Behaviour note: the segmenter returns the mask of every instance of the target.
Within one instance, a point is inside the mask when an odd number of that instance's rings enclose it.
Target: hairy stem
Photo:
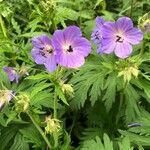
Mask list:
[[[58,108],[57,104],[58,106],[57,101],[57,95],[55,90],[54,97],[54,118],[57,119],[57,106]]]
[[[49,149],[51,149],[51,145],[49,141],[43,131],[40,127],[36,122],[30,113],[27,113],[27,114],[33,123],[34,125],[37,129],[43,138],[47,145]]]
[[[57,95],[56,91],[55,89],[54,98],[54,118],[57,119],[57,106],[58,108]],[[58,145],[58,135],[56,131],[54,134],[53,133],[55,143],[54,144],[55,149]]]

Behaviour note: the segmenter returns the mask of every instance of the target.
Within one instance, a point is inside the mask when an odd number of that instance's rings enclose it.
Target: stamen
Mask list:
[[[50,54],[53,52],[53,49],[50,48],[50,49],[45,50]]]
[[[116,37],[117,37],[116,43],[117,42],[123,43],[123,41],[122,37],[121,37],[117,35]]]
[[[97,40],[98,38],[99,40],[98,35],[99,37],[99,32],[97,30],[95,34]]]
[[[50,54],[53,53],[53,49],[50,45],[46,45],[44,49],[46,53]]]
[[[42,56],[46,58],[46,55],[42,49],[40,52],[40,53]]]
[[[73,47],[72,49],[71,44],[67,50],[67,52],[73,52]]]
[[[53,53],[53,51],[52,47],[48,46],[45,47],[40,49],[40,54],[44,57],[46,58],[47,56]]]

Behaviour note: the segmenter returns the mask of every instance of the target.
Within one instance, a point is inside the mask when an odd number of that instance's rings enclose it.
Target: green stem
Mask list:
[[[52,19],[52,23],[54,31],[57,30],[57,27],[54,19]]]
[[[45,141],[47,145],[49,148],[50,149],[51,149],[51,145],[43,131],[40,127],[36,122],[32,116],[31,117],[30,113],[27,113],[27,114],[30,118],[34,125],[37,129]]]
[[[54,98],[54,118],[57,119],[57,106],[58,108],[57,95],[56,91],[55,89]],[[58,144],[58,135],[56,131],[54,134],[53,133],[55,144],[54,142],[54,147],[57,148]]]
[[[126,81],[121,92],[120,93],[120,102],[117,116],[116,117],[116,125],[118,122],[120,117],[120,113],[123,103],[124,99],[124,95],[125,89],[128,83]]]
[[[131,4],[130,15],[130,19],[132,17],[133,7],[133,0],[131,0]]]
[[[6,37],[7,39],[6,29],[4,25],[4,23],[2,19],[2,16],[0,14],[0,23],[4,37]]]
[[[73,121],[69,134],[70,136],[72,132],[76,122],[76,113],[75,112],[73,119]]]
[[[120,116],[120,111],[122,107],[123,103],[124,93],[122,91],[120,94],[120,101],[119,106],[118,113],[116,117],[116,125],[118,123]]]
[[[143,41],[141,49],[139,55],[141,57],[143,55],[144,51],[145,44],[144,41]]]
[[[58,106],[57,101],[57,94],[55,90],[54,97],[54,118],[57,119],[57,106],[58,108],[57,104]]]

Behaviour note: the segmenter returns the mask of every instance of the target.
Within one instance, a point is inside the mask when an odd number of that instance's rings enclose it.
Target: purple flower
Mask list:
[[[116,53],[114,54],[120,58],[125,58],[127,57],[131,54],[132,50],[132,46],[130,45],[135,45],[141,43],[139,42],[143,39],[143,35],[142,32],[138,28],[134,28],[133,25],[132,21],[130,18],[126,17],[121,17],[115,22],[107,22],[103,24],[102,34],[101,47],[100,51],[103,53],[109,54],[113,52]]]
[[[56,54],[51,41],[46,35],[41,35],[43,36],[39,36],[32,39],[33,48],[31,52],[33,58],[37,64],[44,64],[44,65],[49,72],[53,72],[56,68],[57,67],[56,60]]]
[[[91,36],[91,40],[96,44],[100,44],[101,43],[102,35],[102,27],[105,22],[103,18],[98,16],[97,18],[96,16],[96,27],[93,32]]]
[[[85,62],[84,57],[88,56],[91,50],[91,45],[89,41],[86,38],[82,37],[81,29],[75,26],[70,26],[62,30],[56,30],[53,35],[52,40],[52,42],[55,47],[55,49],[57,53],[57,60],[58,64],[59,64],[66,67],[71,68],[76,68],[82,66],[84,63]]]
[[[12,81],[16,80],[16,83],[18,83],[19,76],[14,68],[10,67],[5,67],[7,66],[3,67],[3,71],[7,73],[8,76],[10,81]]]

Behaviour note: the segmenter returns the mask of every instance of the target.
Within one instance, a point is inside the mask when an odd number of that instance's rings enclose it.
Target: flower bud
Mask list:
[[[150,12],[148,13],[146,13],[146,14],[139,18],[138,23],[139,28],[141,28],[141,30],[145,33],[150,33]]]
[[[73,95],[74,91],[74,90],[71,84],[66,84],[62,81],[60,84],[61,87],[63,92],[69,95]]]
[[[137,57],[132,57],[125,60],[120,60],[116,62],[116,68],[118,71],[118,76],[120,76],[118,77],[123,76],[124,82],[129,82],[132,78],[133,77],[137,78],[139,74],[140,71],[138,67],[141,63],[142,62],[140,58],[136,56]]]
[[[60,122],[59,124],[60,121],[54,118],[51,118],[51,116],[46,117],[46,121],[45,119],[46,125],[45,130],[46,134],[52,134],[59,131],[61,127],[60,126]]]
[[[24,93],[20,94],[20,95],[16,97],[15,109],[18,113],[25,112],[27,111],[29,107],[29,103],[30,101],[28,95]]]
[[[10,90],[0,90],[0,109],[5,105],[3,104],[8,104],[9,102],[10,100],[11,102],[12,96],[12,91]]]
[[[56,6],[56,1],[54,0],[49,0],[45,1],[41,1],[40,3],[44,11],[47,12],[49,11],[50,13]]]
[[[21,66],[20,70],[19,71],[19,75],[22,76],[27,75],[28,77],[29,74],[27,70],[29,69],[25,66]]]
[[[130,67],[123,68],[125,69],[121,71],[118,73],[118,76],[123,76],[125,82],[129,82],[131,80],[132,76],[137,77],[139,73],[139,71],[137,67],[135,65],[134,67],[132,66]]]

